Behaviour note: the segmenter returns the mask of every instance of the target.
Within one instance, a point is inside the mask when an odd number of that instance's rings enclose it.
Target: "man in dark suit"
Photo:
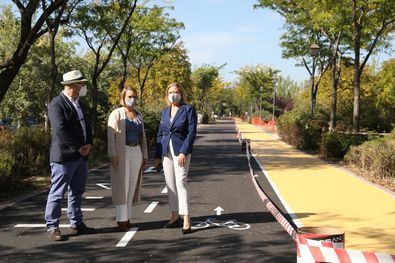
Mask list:
[[[52,137],[50,153],[51,179],[51,187],[48,196],[45,214],[48,235],[51,240],[58,241],[63,240],[59,227],[61,212],[61,203],[65,192],[68,191],[68,197],[67,214],[70,220],[70,227],[73,232],[80,234],[91,234],[95,232],[94,228],[87,227],[84,223],[81,208],[82,196],[85,190],[88,171],[88,166],[87,159],[93,148],[92,144],[92,133],[88,122],[86,118],[86,110],[84,104],[78,99],[86,94],[86,81],[79,70],[75,70],[63,74],[63,82],[64,88],[59,95],[53,98],[48,108],[48,114],[51,125],[51,133]]]

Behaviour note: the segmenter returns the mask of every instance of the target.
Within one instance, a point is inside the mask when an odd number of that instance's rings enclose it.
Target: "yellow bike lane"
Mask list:
[[[329,226],[343,230],[345,234],[345,248],[348,249],[395,254],[395,194],[384,190],[352,174],[346,170],[327,163],[311,155],[304,153],[293,148],[253,125],[236,120],[236,125],[243,138],[250,139],[252,151],[263,167],[271,182],[287,205],[297,218],[296,223],[300,226],[312,226],[316,227]]]

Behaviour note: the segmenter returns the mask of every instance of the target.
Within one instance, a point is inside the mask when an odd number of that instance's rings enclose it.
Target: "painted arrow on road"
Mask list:
[[[221,215],[221,212],[225,210],[220,207],[218,207],[213,210],[216,211],[216,215]]]

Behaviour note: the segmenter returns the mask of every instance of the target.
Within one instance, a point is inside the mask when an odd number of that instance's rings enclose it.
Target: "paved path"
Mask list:
[[[43,218],[46,199],[46,193],[38,195],[0,211],[0,261],[21,262],[112,262],[116,261],[141,262],[270,262],[294,262],[296,258],[295,245],[292,240],[263,205],[251,181],[246,157],[241,153],[233,122],[229,121],[210,125],[199,126],[195,150],[193,155],[189,181],[191,201],[191,215],[196,232],[183,236],[180,229],[162,229],[169,217],[163,173],[144,173],[142,196],[142,200],[134,209],[133,223],[135,228],[126,233],[117,232],[115,228],[114,212],[109,189],[109,174],[107,165],[90,173],[85,198],[82,208],[90,210],[83,213],[87,225],[97,227],[98,233],[93,235],[79,236],[71,235],[67,227],[61,229],[67,240],[60,242],[49,241],[43,227],[33,227],[29,225],[14,227],[18,224],[44,224]],[[213,210],[220,206],[224,211],[217,212]],[[62,223],[68,224],[65,212]]]
[[[237,122],[238,127],[244,137],[252,140],[252,150],[262,165],[278,194],[288,206],[288,211],[296,217],[295,223],[300,226],[332,226],[345,231],[345,244],[347,249],[381,252],[395,254],[395,195],[360,178],[343,169],[326,163],[312,156],[296,150],[275,138],[269,133],[264,133],[263,130],[247,123]]]

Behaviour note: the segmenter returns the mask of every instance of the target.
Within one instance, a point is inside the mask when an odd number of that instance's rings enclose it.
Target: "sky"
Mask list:
[[[295,67],[296,59],[285,59],[281,57],[280,37],[283,32],[284,21],[280,15],[268,9],[254,9],[253,5],[258,2],[254,0],[155,0],[159,4],[170,3],[175,9],[169,13],[177,20],[184,23],[186,29],[181,32],[181,38],[189,52],[190,61],[194,67],[206,64],[218,66],[228,63],[221,72],[225,81],[234,81],[237,77],[234,72],[244,66],[249,66],[261,64],[280,70],[283,77],[290,76],[294,81],[302,82],[310,77],[305,67]],[[378,61],[386,60],[391,57],[386,54],[379,54]],[[395,48],[394,40],[391,47]]]

